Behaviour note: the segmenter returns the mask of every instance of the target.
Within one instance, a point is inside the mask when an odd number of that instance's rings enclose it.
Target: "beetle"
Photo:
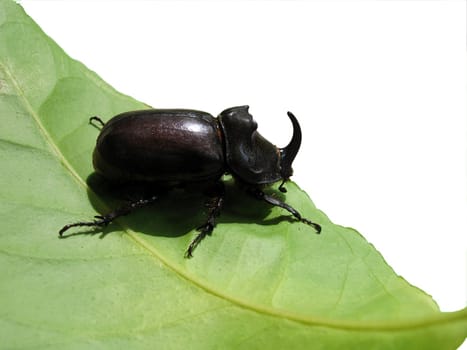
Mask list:
[[[292,174],[292,163],[300,148],[302,137],[301,129],[298,121],[291,111],[287,113],[293,127],[293,137],[285,148],[276,147],[257,132],[257,124],[250,113],[248,106],[239,106],[226,109],[216,118],[208,113],[196,110],[182,109],[151,109],[127,112],[117,115],[105,123],[97,116],[90,118],[90,123],[97,122],[102,126],[93,154],[93,165],[95,172],[107,182],[121,186],[137,183],[148,187],[160,189],[149,195],[130,202],[104,215],[97,215],[93,221],[72,223],[64,226],[59,232],[60,237],[70,228],[79,226],[104,227],[117,218],[128,214],[135,209],[155,202],[158,198],[158,194],[177,187],[202,185],[203,191],[209,195],[207,221],[197,228],[199,232],[189,245],[185,253],[186,258],[192,257],[193,251],[204,238],[212,233],[224,202],[225,192],[222,176],[228,172],[253,197],[289,211],[298,221],[313,226],[317,233],[321,233],[321,226],[303,217],[296,209],[275,197],[264,192],[264,188],[280,181],[279,191],[286,192],[284,184]]]

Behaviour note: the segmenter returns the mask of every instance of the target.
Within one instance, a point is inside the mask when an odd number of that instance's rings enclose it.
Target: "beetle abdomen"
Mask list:
[[[181,182],[202,181],[220,178],[224,171],[224,161],[222,139],[216,119],[207,113],[198,111],[174,109],[175,110],[147,110],[124,113],[112,118],[103,128],[98,138],[93,157],[93,164],[96,171],[110,180],[121,181],[130,181]]]

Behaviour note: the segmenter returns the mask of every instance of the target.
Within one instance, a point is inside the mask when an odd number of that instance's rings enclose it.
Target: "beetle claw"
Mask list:
[[[207,235],[211,235],[212,231],[213,231],[214,225],[210,222],[209,221],[204,224],[200,226],[196,229],[199,233],[192,241],[186,251],[184,257],[187,258],[192,258],[193,256],[192,254],[194,250],[198,245],[205,237]]]
[[[310,226],[314,227],[314,230],[315,228],[317,234],[320,234],[322,229],[320,225],[309,220],[305,218],[301,218],[300,221]]]
[[[92,122],[97,121],[101,126],[102,128],[105,124],[100,117],[96,116],[94,116],[89,119],[89,124],[91,124],[95,126],[97,126]]]

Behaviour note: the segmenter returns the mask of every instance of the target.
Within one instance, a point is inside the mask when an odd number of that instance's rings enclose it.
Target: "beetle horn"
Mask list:
[[[297,119],[291,112],[287,112],[288,116],[292,122],[293,128],[293,135],[291,140],[289,144],[284,148],[278,149],[280,150],[281,160],[280,162],[281,166],[281,172],[282,178],[286,181],[292,174],[292,163],[296,156],[300,147],[302,138],[301,128]]]

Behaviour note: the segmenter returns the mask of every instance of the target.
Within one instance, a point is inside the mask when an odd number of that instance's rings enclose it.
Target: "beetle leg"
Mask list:
[[[96,127],[96,126],[93,122],[93,121],[97,121],[100,125],[101,123],[101,127],[103,127],[105,124],[100,117],[96,116],[92,116],[94,117],[90,117],[89,122],[91,124]]]
[[[248,191],[251,193],[258,199],[263,200],[272,205],[280,207],[288,211],[296,218],[300,221],[308,225],[313,226],[318,234],[321,232],[321,227],[320,225],[302,217],[300,213],[295,209],[289,205],[274,197],[270,195],[266,194],[260,189],[255,188]]]
[[[65,225],[59,232],[60,237],[62,237],[64,232],[73,227],[89,226],[92,227],[104,227],[111,223],[115,219],[121,216],[127,215],[134,210],[145,206],[154,203],[157,199],[156,195],[148,199],[139,199],[135,201],[130,202],[116,209],[111,212],[104,215],[103,216],[99,215],[94,216],[95,220],[87,222],[78,222]]]
[[[185,253],[185,258],[191,258],[194,250],[198,245],[206,236],[211,234],[215,226],[215,218],[219,216],[224,201],[225,191],[224,185],[221,181],[214,186],[211,196],[206,203],[208,210],[208,217],[206,222],[202,225],[197,228],[199,232],[197,236],[192,240]]]

